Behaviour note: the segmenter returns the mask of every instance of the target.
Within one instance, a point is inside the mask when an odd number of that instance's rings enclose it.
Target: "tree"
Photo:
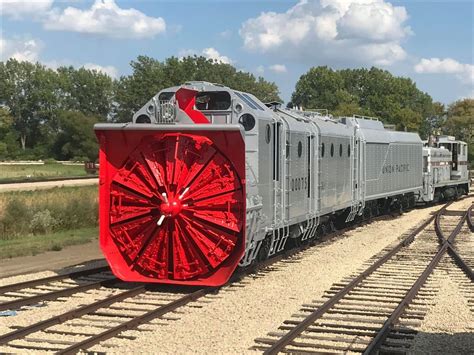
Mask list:
[[[133,114],[162,89],[183,84],[188,81],[207,81],[222,84],[237,90],[245,91],[253,94],[265,102],[269,101],[280,100],[276,84],[268,82],[261,77],[257,78],[253,74],[237,71],[232,65],[222,63],[200,56],[190,56],[182,58],[171,57],[162,62],[146,56],[139,56],[136,60],[131,62],[133,73],[128,76],[123,76],[116,84],[115,92],[116,92],[115,100],[117,104],[115,111],[115,120],[124,122],[130,121]]]
[[[386,123],[395,124],[397,128],[415,131],[419,130],[423,123],[423,119],[433,113],[433,106],[431,97],[417,89],[413,81],[408,78],[396,77],[387,71],[376,68],[366,69],[354,69],[334,70],[325,66],[311,68],[307,73],[301,76],[296,85],[292,98],[292,104],[307,108],[325,108],[335,115],[341,115],[361,114],[379,117]]]
[[[101,120],[95,116],[87,116],[80,112],[76,111],[62,111],[58,113],[59,123],[59,132],[53,145],[53,151],[55,158],[59,160],[84,159],[95,161],[98,156],[98,144],[92,127]]]
[[[87,115],[94,115],[101,118],[102,121],[106,121],[112,110],[114,83],[112,78],[105,74],[97,71],[83,68],[76,69],[71,66],[69,67],[61,67],[57,69],[59,84],[59,89],[57,93],[61,104],[61,109],[66,110],[74,110],[79,111]]]
[[[458,139],[468,143],[468,152],[469,156],[468,158],[471,165],[473,164],[474,160],[474,99],[468,99],[459,100],[449,105],[447,112],[447,119],[443,127],[443,133],[454,136]]]
[[[351,103],[350,95],[347,91],[343,92],[344,88],[344,82],[340,72],[332,70],[326,66],[321,67],[313,67],[305,74],[301,76],[297,83],[291,100],[293,105],[300,106],[309,109],[327,109],[331,111],[335,110],[338,105],[345,103],[340,101],[341,97]]]
[[[396,111],[394,118],[397,125],[397,129],[401,130],[410,131],[416,131],[420,126],[422,122],[422,117],[420,113],[416,112],[409,108],[404,107]]]
[[[8,156],[8,152],[11,147],[11,133],[13,130],[13,118],[10,113],[8,109],[4,107],[0,107],[0,159],[3,159]]]
[[[430,136],[439,135],[444,124],[447,118],[447,112],[445,107],[443,103],[438,102],[434,102],[432,106],[433,110],[432,114],[427,116],[422,122],[419,131],[422,138],[426,139]]]
[[[41,138],[41,134],[40,126],[46,123],[50,118],[57,106],[57,101],[54,94],[56,86],[56,81],[55,72],[50,69],[47,69],[39,63],[34,64],[27,62],[19,62],[14,59],[10,59],[6,63],[0,62],[0,78],[2,85],[0,91],[0,102],[7,106],[10,110],[13,120],[13,127],[18,133],[23,151],[28,146],[33,147]]]

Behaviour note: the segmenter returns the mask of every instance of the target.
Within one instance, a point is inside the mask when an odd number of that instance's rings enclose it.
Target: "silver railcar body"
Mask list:
[[[433,183],[433,153],[423,152],[423,144],[417,133],[397,132],[385,129],[382,122],[369,118],[354,116],[336,120],[327,114],[282,108],[277,105],[265,105],[253,95],[208,82],[188,82],[183,85],[162,90],[133,116],[133,123],[185,125],[193,124],[186,115],[181,115],[174,102],[174,92],[183,87],[197,91],[195,109],[201,111],[207,118],[210,124],[240,124],[245,141],[246,173],[246,252],[239,265],[246,266],[261,257],[267,257],[284,249],[289,239],[305,240],[312,237],[323,222],[342,218],[345,223],[369,211],[376,210],[397,201],[432,201],[434,196]],[[460,163],[456,171],[450,170],[450,182],[454,178],[462,182],[466,179],[463,162],[467,161],[467,149],[452,146]]]

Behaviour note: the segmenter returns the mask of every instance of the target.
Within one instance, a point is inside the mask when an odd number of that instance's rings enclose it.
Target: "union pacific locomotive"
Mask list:
[[[439,138],[434,147],[425,147],[418,134],[388,130],[376,119],[355,116],[334,119],[325,113],[282,108],[276,103],[264,104],[253,95],[208,82],[188,82],[183,85],[162,90],[134,115],[133,122],[122,124],[96,124],[95,129],[100,145],[100,246],[115,275],[123,280],[175,284],[218,286],[224,284],[238,266],[243,267],[267,258],[296,244],[304,243],[335,228],[393,210],[409,209],[419,202],[431,202],[468,193],[467,158],[467,145],[450,137]]]

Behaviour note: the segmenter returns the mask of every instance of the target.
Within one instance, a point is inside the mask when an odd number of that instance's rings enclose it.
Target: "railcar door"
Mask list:
[[[458,169],[458,150],[459,144],[455,143],[452,146],[452,169],[453,171],[457,171]]]
[[[272,203],[273,209],[272,224],[277,225],[280,219],[279,216],[281,213],[282,183],[281,174],[282,146],[282,122],[274,122],[272,125],[272,166],[273,174],[272,172],[273,180],[273,196]]]

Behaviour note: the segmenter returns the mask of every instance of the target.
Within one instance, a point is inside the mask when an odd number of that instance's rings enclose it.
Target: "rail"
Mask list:
[[[410,245],[421,232],[434,222],[440,245],[435,255],[421,273],[411,285],[394,310],[386,316],[386,320],[381,328],[373,327],[365,327],[367,331],[375,332],[371,341],[366,342],[361,340],[358,345],[367,344],[364,354],[371,354],[377,351],[386,338],[393,325],[406,310],[407,306],[411,303],[442,258],[448,252],[453,256],[455,252],[452,242],[472,213],[472,207],[467,211],[457,212],[455,214],[451,211],[450,215],[457,215],[461,217],[454,229],[446,239],[440,228],[441,217],[447,212],[447,208],[452,202],[445,205],[413,231],[399,243],[333,295],[326,301],[315,309],[306,306],[305,310],[312,312],[299,321],[285,323],[294,325],[284,327],[288,332],[282,335],[277,335],[279,339],[258,338],[255,342],[266,345],[264,354],[276,354],[284,350],[291,352],[294,350],[285,349],[289,344],[297,347],[308,347],[308,343],[294,342],[299,337],[324,340],[324,338],[302,334],[324,316],[336,311],[335,306],[365,280],[377,271],[397,254],[405,250],[406,246]],[[379,312],[362,311],[352,310],[348,314],[357,315],[384,315]],[[463,268],[467,275],[472,278],[468,270]],[[358,328],[351,325],[344,328]],[[343,327],[339,323],[333,327]],[[459,265],[463,262],[462,258],[458,256],[460,260]],[[333,350],[342,350],[341,347]],[[347,334],[347,330],[341,333]]]

